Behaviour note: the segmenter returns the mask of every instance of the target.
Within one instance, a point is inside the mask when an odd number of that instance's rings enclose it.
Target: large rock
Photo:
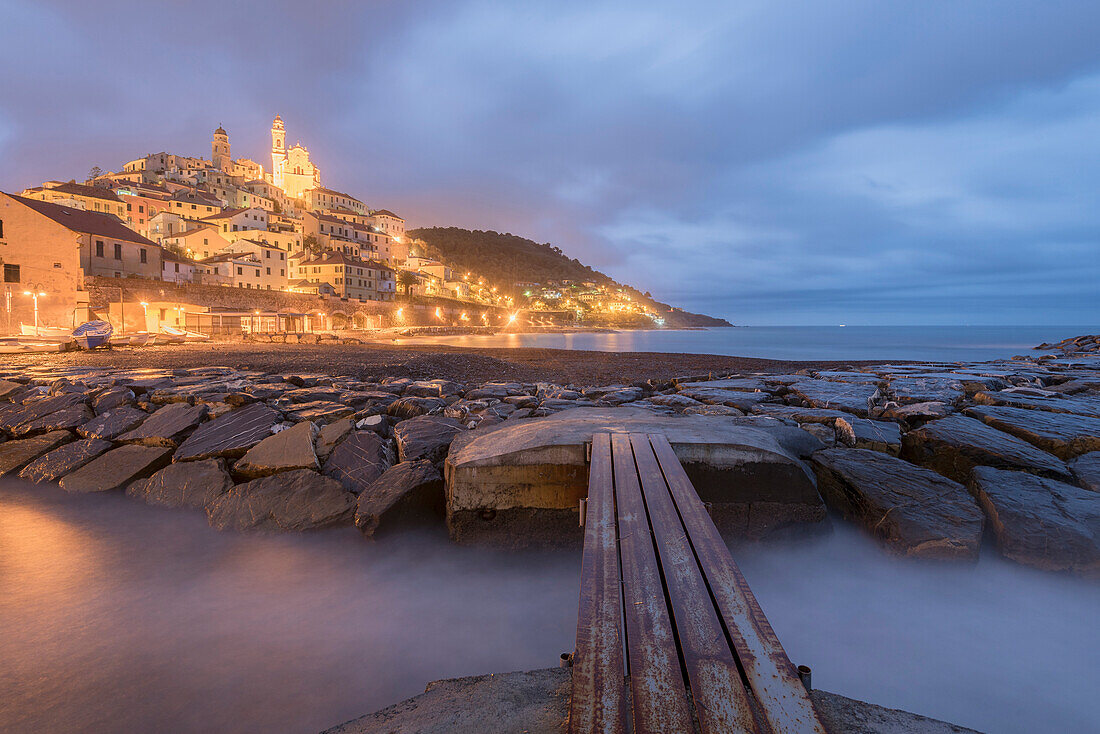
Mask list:
[[[456,434],[463,430],[463,425],[454,419],[433,415],[421,416],[402,421],[394,427],[394,437],[396,441],[399,461],[403,462],[418,459],[427,459],[435,463],[441,463],[446,456],[448,448]]]
[[[903,405],[891,404],[884,409],[881,417],[891,420],[902,421],[911,427],[927,421],[941,418],[951,414],[955,409],[946,403],[938,402],[922,402]]]
[[[136,398],[135,394],[130,388],[123,386],[119,386],[106,389],[96,394],[92,401],[92,406],[97,414],[101,414],[119,407],[132,404]]]
[[[142,410],[126,405],[106,410],[77,429],[78,434],[86,438],[97,438],[105,440],[112,440],[138,427],[150,414]]]
[[[734,407],[744,411],[748,411],[758,404],[772,397],[768,392],[748,392],[730,389],[700,387],[683,389],[678,395],[706,404]],[[658,401],[662,397],[671,398],[676,396],[654,396],[649,399],[654,403],[663,405],[670,403]]]
[[[446,406],[446,402],[440,398],[410,397],[401,398],[389,404],[385,411],[389,415],[401,419],[407,419],[426,414],[432,411],[441,410]]]
[[[790,385],[788,390],[807,402],[811,407],[842,410],[863,417],[868,417],[870,401],[879,390],[874,384],[857,384],[836,382],[824,380],[804,380]]]
[[[112,443],[98,439],[84,439],[62,445],[28,464],[18,475],[22,478],[37,483],[53,482],[78,469],[112,448]]]
[[[445,505],[444,487],[442,475],[431,461],[421,459],[402,463],[387,470],[359,494],[355,516],[355,524],[366,536],[372,536],[381,523],[387,525],[404,521],[443,517]]]
[[[149,416],[136,428],[119,436],[117,440],[121,442],[163,447],[175,449],[206,416],[208,409],[206,405],[191,405],[187,403],[172,403],[158,410]]]
[[[835,420],[836,436],[846,446],[883,452],[895,456],[899,455],[901,447],[901,432],[898,424],[891,422],[878,421],[846,415]]]
[[[837,418],[849,417],[853,414],[838,410],[819,408],[807,408],[777,404],[761,404],[753,407],[753,413],[778,418],[794,420],[799,423],[817,423],[834,426]]]
[[[60,395],[37,398],[20,405],[14,404],[5,405],[3,410],[0,414],[0,428],[18,434],[20,427],[67,408],[86,403],[86,397],[80,393],[66,393]]]
[[[1065,480],[1069,480],[1069,470],[1060,459],[1002,431],[993,428],[973,418],[961,415],[954,415],[928,423],[903,435],[902,457],[914,463],[928,467],[960,483],[968,483],[973,467],[981,465],[1020,470]]]
[[[931,402],[938,402],[950,405],[956,403],[965,396],[964,384],[953,376],[921,376],[919,377],[897,377],[890,380],[888,390],[893,400],[903,404],[915,404]]]
[[[581,533],[577,523],[578,501],[587,496],[588,465],[585,448],[596,432],[637,432],[666,434],[698,492],[723,530],[743,537],[759,537],[788,526],[825,519],[825,509],[809,469],[775,437],[759,426],[737,425],[729,418],[693,415],[659,416],[645,409],[625,408],[610,409],[578,408],[545,418],[506,422],[494,427],[457,434],[446,463],[448,525],[453,539],[463,542],[482,541],[505,545],[568,544],[580,541]]]
[[[342,418],[332,423],[326,424],[320,428],[316,441],[316,450],[319,460],[324,461],[329,457],[337,445],[344,440],[355,427],[355,422],[350,418]]]
[[[175,453],[173,461],[182,461],[223,457],[228,458],[239,458],[250,448],[271,435],[272,426],[280,419],[279,413],[262,403],[253,403],[222,415],[199,426],[180,446]]]
[[[901,555],[940,559],[977,559],[984,524],[982,513],[964,486],[933,472],[877,451],[858,449],[828,449],[814,454],[813,460],[817,473],[819,489],[827,504],[861,525],[893,551]]]
[[[988,467],[977,467],[973,474],[972,488],[986,514],[1001,553],[1014,561],[1045,570],[1066,570],[1090,576],[1100,576],[1100,494],[1071,485],[1021,472],[1004,471]]]
[[[214,498],[207,506],[207,514],[211,525],[218,529],[262,529],[288,531],[302,531],[342,525],[350,525],[354,517],[355,496],[343,488],[337,481],[304,468],[261,478],[233,487],[229,491]]]
[[[747,378],[731,378],[703,381],[697,381],[677,383],[677,390],[710,389],[733,390],[750,392],[767,391],[769,386],[762,380],[754,377]]]
[[[389,468],[390,462],[386,445],[378,435],[371,430],[353,432],[333,449],[324,466],[324,474],[337,480],[349,491],[358,494],[365,489]]]
[[[1070,467],[1081,486],[1092,491],[1100,492],[1100,451],[1082,455],[1070,463]]]
[[[73,439],[73,434],[68,431],[56,431],[42,435],[0,443],[0,477],[17,472],[30,462],[42,456]]]
[[[202,508],[229,490],[234,484],[226,469],[223,459],[207,459],[183,463],[174,463],[169,465],[147,478],[138,480],[130,484],[125,491],[127,495],[151,504],[169,507],[189,507]]]
[[[979,404],[1014,407],[1062,413],[1073,413],[1096,418],[1100,418],[1100,398],[1089,396],[1081,396],[1065,397],[1059,396],[1044,397],[1011,391],[995,392],[984,391],[974,394],[974,401]]]
[[[317,426],[311,422],[302,422],[268,437],[249,450],[232,468],[235,473],[248,478],[255,478],[298,469],[320,469],[313,442],[318,432]]]
[[[171,449],[166,447],[131,444],[110,450],[74,472],[61,478],[60,486],[67,491],[84,493],[106,491],[123,488],[135,480],[153,473],[171,461]]]
[[[46,415],[19,425],[13,429],[13,433],[18,436],[61,430],[71,430],[76,429],[89,421],[94,417],[94,413],[88,405],[80,403]]]
[[[1011,434],[1061,458],[1067,460],[1084,453],[1100,450],[1100,418],[1093,418],[1075,414],[1033,410],[1004,406],[977,406],[965,409],[964,413],[1000,430]]]

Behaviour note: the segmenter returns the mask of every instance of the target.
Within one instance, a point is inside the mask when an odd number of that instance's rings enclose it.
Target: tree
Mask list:
[[[316,236],[311,234],[304,236],[302,243],[304,249],[312,253],[316,254],[321,251],[321,246],[319,241]]]
[[[410,288],[417,285],[419,280],[414,272],[403,270],[398,272],[397,277],[397,282],[398,286],[402,287],[407,296],[410,292]]]
[[[103,171],[99,166],[93,166],[90,170],[88,176],[88,181],[92,181],[102,175]]]

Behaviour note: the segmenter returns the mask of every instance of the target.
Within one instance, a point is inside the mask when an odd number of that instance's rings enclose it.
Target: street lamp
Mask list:
[[[144,331],[148,331],[148,302],[140,302],[140,304],[143,308],[144,316]]]
[[[33,299],[34,319],[35,336],[39,336],[39,317],[38,298],[48,295],[44,292],[36,289],[41,287],[40,285],[31,286],[37,290],[32,291],[24,291],[24,296],[29,296]]]

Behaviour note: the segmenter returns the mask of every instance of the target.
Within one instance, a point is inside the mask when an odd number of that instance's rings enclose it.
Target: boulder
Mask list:
[[[793,452],[762,427],[735,424],[731,418],[693,415],[660,416],[643,409],[623,407],[610,409],[580,408],[539,419],[508,421],[493,427],[457,434],[446,462],[448,525],[453,539],[460,542],[483,542],[510,546],[579,543],[582,534],[577,522],[578,501],[587,496],[588,465],[586,447],[595,432],[658,432],[667,436],[693,483],[721,529],[741,537],[761,537],[790,526],[823,520],[826,513],[812,474]],[[784,427],[803,434],[808,444],[814,438],[794,427]]]
[[[455,435],[464,429],[462,424],[455,420],[441,416],[421,416],[402,421],[394,427],[394,437],[397,443],[398,459],[401,462],[419,459],[426,459],[438,464],[442,462]]]
[[[881,417],[891,420],[900,421],[912,426],[931,420],[942,418],[954,412],[954,408],[946,403],[934,402],[923,402],[904,405],[890,404],[883,411]]]
[[[92,407],[97,414],[101,414],[116,408],[126,405],[132,405],[135,399],[135,394],[129,387],[122,386],[105,389],[97,394],[92,401]]]
[[[168,465],[151,476],[131,483],[126,490],[127,495],[154,505],[170,507],[189,507],[202,508],[226,492],[233,486],[233,482],[225,467],[223,459],[206,459]]]
[[[916,404],[930,402],[938,402],[950,405],[957,403],[965,396],[964,384],[952,376],[893,377],[889,382],[888,390],[893,400],[903,404]]]
[[[1006,469],[1016,469],[1063,480],[1070,480],[1069,470],[1060,459],[1004,432],[999,431],[973,418],[957,414],[924,424],[921,428],[906,433],[902,439],[902,458],[932,469],[960,483],[968,483],[973,466],[983,465]]]
[[[850,415],[836,419],[835,426],[837,439],[846,446],[883,452],[896,456],[900,455],[901,447],[901,431],[897,423],[858,418]]]
[[[351,418],[342,418],[332,423],[326,424],[320,428],[316,441],[316,452],[320,461],[324,462],[329,457],[336,446],[347,437],[349,433],[355,429],[355,421]]]
[[[171,461],[171,449],[167,447],[132,444],[122,446],[106,452],[76,471],[61,478],[60,486],[67,491],[84,493],[106,491],[123,488],[135,480],[153,473]]]
[[[315,401],[306,403],[294,404],[286,409],[286,417],[296,422],[333,421],[351,415],[356,411],[353,407],[339,403],[324,401]]]
[[[235,486],[212,500],[207,506],[207,514],[210,524],[217,529],[262,529],[286,531],[303,531],[352,524],[356,497],[343,488],[337,481],[307,469],[297,469],[265,477]]]
[[[420,459],[395,465],[387,470],[359,494],[355,516],[355,524],[367,536],[372,536],[380,524],[388,525],[399,522],[443,517],[445,506],[444,485],[442,475],[431,461]]]
[[[37,483],[55,482],[65,475],[78,469],[112,448],[112,443],[98,439],[84,439],[67,443],[32,461],[19,473],[20,478]]]
[[[357,431],[352,433],[336,446],[324,465],[324,474],[340,482],[345,489],[355,494],[359,494],[389,468],[390,462],[386,445],[378,435],[372,431]]]
[[[1061,458],[1067,460],[1084,453],[1100,450],[1100,419],[1075,414],[1033,410],[1004,406],[975,406],[964,410],[965,415],[978,419],[999,430],[1009,433]]]
[[[389,404],[385,411],[389,415],[401,419],[407,419],[426,414],[434,410],[441,410],[446,406],[446,402],[439,398],[410,397],[401,398]]]
[[[272,429],[280,417],[278,412],[262,403],[253,403],[231,411],[200,425],[180,446],[175,452],[174,461],[184,461],[215,458],[237,458],[264,439],[272,435]]]
[[[1022,472],[1007,471],[988,467],[977,467],[974,471],[971,487],[983,509],[1001,552],[1006,557],[1022,564],[1046,570],[1069,571],[1093,577],[1100,576],[1100,494],[1068,484]]]
[[[302,422],[268,437],[250,449],[245,454],[232,468],[235,473],[248,478],[255,478],[298,469],[308,469],[319,470],[320,466],[314,448],[314,440],[318,432],[317,426],[311,422]]]
[[[1081,486],[1092,491],[1100,492],[1100,451],[1082,455],[1070,463],[1070,468]]]
[[[191,405],[187,403],[173,403],[157,410],[148,417],[136,428],[119,436],[117,440],[123,443],[129,443],[170,448],[175,449],[206,416],[208,408],[204,405]]]
[[[6,380],[0,380],[0,400],[9,400],[14,396],[23,391],[27,387],[23,383]]]
[[[73,434],[68,431],[55,431],[46,434],[0,443],[0,477],[15,473],[21,469],[30,462],[42,456],[73,439]]]
[[[982,535],[983,519],[981,511],[964,486],[931,471],[878,451],[862,449],[828,449],[814,454],[813,461],[817,473],[818,487],[827,504],[864,528],[896,554],[936,559],[977,559]]]
[[[811,407],[841,410],[862,417],[868,417],[870,401],[879,391],[875,384],[846,383],[823,380],[805,380],[788,385],[790,392],[805,400]]]
[[[1089,396],[1080,396],[1064,397],[1060,396],[1044,397],[1029,395],[1013,391],[1005,391],[995,392],[984,391],[974,394],[975,403],[997,406],[1004,406],[1061,413],[1073,413],[1100,419],[1100,398]]]
[[[19,436],[61,430],[73,430],[85,424],[93,418],[94,414],[89,406],[83,403],[79,403],[16,426],[13,430],[13,434]]]
[[[60,395],[36,398],[21,404],[11,404],[4,406],[4,411],[0,415],[0,428],[14,433],[21,425],[27,424],[61,410],[86,402],[86,397],[79,393],[68,393]]]
[[[137,408],[124,405],[106,410],[78,428],[76,433],[86,438],[97,438],[105,440],[111,440],[138,427],[150,414]]]

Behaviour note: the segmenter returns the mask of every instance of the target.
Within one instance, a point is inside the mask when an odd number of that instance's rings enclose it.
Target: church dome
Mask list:
[[[214,135],[221,135],[226,136],[227,134],[226,130],[220,125],[219,126],[215,131]]]

